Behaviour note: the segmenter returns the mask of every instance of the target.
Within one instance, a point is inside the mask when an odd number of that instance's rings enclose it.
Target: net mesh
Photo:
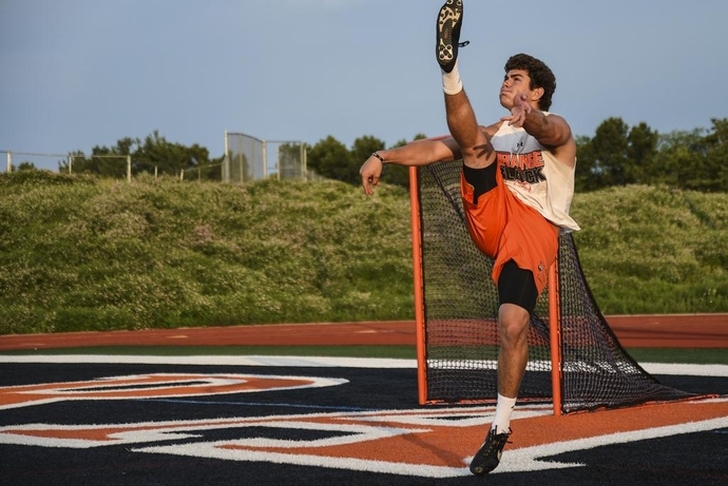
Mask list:
[[[426,394],[426,403],[488,403],[497,396],[497,363],[498,345],[497,322],[498,300],[497,289],[491,279],[493,261],[476,249],[467,231],[460,193],[460,163],[440,162],[416,169],[420,220],[423,285]],[[661,384],[625,352],[600,312],[584,277],[572,235],[565,234],[560,237],[558,264],[561,331],[561,392],[563,413],[601,408],[612,408],[650,402],[690,398],[694,395]],[[539,297],[529,328],[529,361],[519,394],[519,400],[549,402],[552,398],[548,288]]]

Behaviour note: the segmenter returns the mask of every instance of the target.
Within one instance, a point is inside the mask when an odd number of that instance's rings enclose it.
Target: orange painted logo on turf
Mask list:
[[[349,381],[342,379],[280,376],[226,374],[145,374],[139,375],[106,378],[84,381],[31,385],[0,387],[0,410],[68,400],[102,400],[143,399],[202,396],[309,388],[340,385]]]
[[[492,406],[328,413],[155,422],[88,425],[27,424],[0,427],[0,444],[76,448],[91,448],[123,445],[132,452],[167,454],[237,461],[268,462],[437,478],[467,476],[470,457],[480,444],[494,411]],[[518,406],[512,422],[513,435],[496,473],[576,467],[580,464],[561,463],[549,458],[568,452],[600,446],[728,427],[728,399],[719,399],[674,403],[556,417],[549,406]],[[209,395],[336,385],[347,381],[342,379],[220,374],[151,374],[67,383],[0,388],[0,396],[5,409],[71,399],[97,400]]]

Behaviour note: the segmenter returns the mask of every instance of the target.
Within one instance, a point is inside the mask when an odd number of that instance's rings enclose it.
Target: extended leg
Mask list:
[[[457,53],[459,45],[459,38],[463,16],[463,9],[462,0],[448,0],[442,7],[438,15],[437,28],[437,45],[436,54],[438,62],[442,70],[447,124],[452,137],[460,147],[464,165],[475,168],[481,168],[490,164],[493,160],[487,160],[486,153],[487,141],[479,126],[472,106],[462,86],[457,65]]]

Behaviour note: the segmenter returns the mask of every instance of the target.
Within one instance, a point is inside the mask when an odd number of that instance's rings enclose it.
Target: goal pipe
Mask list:
[[[415,314],[418,390],[418,401],[421,406],[427,404],[428,389],[427,384],[427,358],[424,301],[421,217],[419,199],[418,168],[413,166],[409,170],[409,183],[410,193],[413,269],[413,279]],[[560,309],[559,301],[560,295],[559,288],[558,257],[549,270],[548,298],[549,326],[549,338],[551,365],[551,376],[553,411],[555,416],[562,416],[561,334]]]

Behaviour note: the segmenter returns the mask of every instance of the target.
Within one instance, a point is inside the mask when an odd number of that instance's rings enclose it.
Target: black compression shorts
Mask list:
[[[473,186],[474,194],[472,203],[477,205],[477,200],[479,196],[495,188],[497,184],[496,179],[496,168],[497,164],[495,162],[485,168],[479,169],[471,168],[467,166],[463,166],[463,175],[468,183]]]
[[[502,268],[498,281],[499,304],[509,303],[517,305],[523,308],[532,314],[534,310],[538,295],[537,288],[531,271],[519,268],[513,260],[509,260]]]

